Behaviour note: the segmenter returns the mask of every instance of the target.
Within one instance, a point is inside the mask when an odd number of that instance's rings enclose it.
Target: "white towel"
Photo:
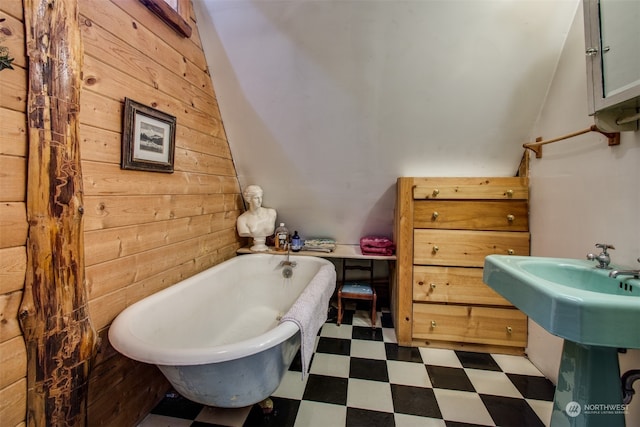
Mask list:
[[[303,380],[308,373],[311,357],[314,351],[315,339],[320,329],[327,319],[327,314],[329,301],[335,289],[336,283],[336,273],[334,265],[326,265],[322,266],[286,314],[281,318],[281,322],[288,321],[295,323],[300,330],[301,338],[302,376]]]

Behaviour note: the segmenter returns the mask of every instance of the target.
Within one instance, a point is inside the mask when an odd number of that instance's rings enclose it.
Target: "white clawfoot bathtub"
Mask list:
[[[301,340],[298,328],[293,322],[278,322],[324,265],[332,269],[332,280],[335,287],[335,268],[331,262],[318,257],[291,256],[291,260],[296,262],[292,277],[284,278],[280,264],[286,255],[252,254],[235,257],[150,296],[125,309],[113,322],[109,331],[109,339],[114,348],[129,358],[143,362],[157,365],[170,382],[181,395],[198,403],[227,408],[247,406],[265,400],[276,390],[300,347]]]

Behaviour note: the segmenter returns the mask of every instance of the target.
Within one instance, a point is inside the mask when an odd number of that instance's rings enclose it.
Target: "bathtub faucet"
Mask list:
[[[287,250],[286,259],[280,262],[279,266],[283,268],[282,273],[283,277],[288,278],[292,277],[293,272],[293,268],[298,264],[294,261],[290,261],[290,242],[285,245],[287,246]]]

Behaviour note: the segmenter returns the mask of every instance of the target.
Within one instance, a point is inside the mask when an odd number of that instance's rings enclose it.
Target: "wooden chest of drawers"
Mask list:
[[[528,183],[526,178],[398,178],[395,235],[397,246],[397,266],[392,305],[398,341],[401,345],[427,346],[522,354],[527,340],[527,317],[482,282],[482,269],[485,257],[490,254],[529,255],[528,212]]]

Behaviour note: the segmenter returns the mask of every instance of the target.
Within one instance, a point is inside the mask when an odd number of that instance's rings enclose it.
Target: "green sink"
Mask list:
[[[618,356],[618,348],[640,348],[640,330],[637,325],[640,318],[640,280],[627,276],[609,277],[610,270],[596,268],[593,261],[553,258],[492,255],[485,257],[483,281],[552,334],[565,338],[561,358],[551,420],[551,427],[591,427],[595,426],[624,427],[626,408],[622,403],[622,394]]]
[[[621,348],[640,348],[640,330],[637,325],[640,318],[640,280],[621,275],[617,278],[608,277],[611,270],[597,269],[592,261],[571,259],[515,256],[491,255],[485,258],[484,273],[484,282],[552,334],[581,344]]]

